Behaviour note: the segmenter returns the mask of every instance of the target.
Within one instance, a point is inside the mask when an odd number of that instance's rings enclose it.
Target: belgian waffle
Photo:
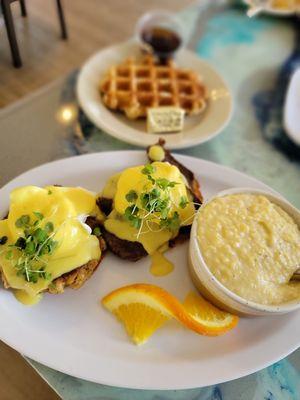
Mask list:
[[[206,108],[207,100],[206,89],[200,79],[193,71],[177,68],[173,60],[169,60],[166,65],[156,64],[154,57],[150,55],[146,55],[139,61],[133,58],[130,58],[120,65],[111,67],[100,85],[100,91],[104,103],[109,109],[123,111],[129,119],[146,118],[148,108],[164,106],[176,106],[185,110],[186,114],[191,115],[196,115],[202,112]]]

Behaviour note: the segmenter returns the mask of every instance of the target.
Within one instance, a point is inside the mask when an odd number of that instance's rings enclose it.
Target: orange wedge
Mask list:
[[[205,326],[207,333],[204,334],[213,336],[223,334],[232,329],[237,325],[239,319],[238,317],[227,312],[221,310],[216,307],[202,297],[198,293],[190,292],[187,296],[183,304],[184,307],[191,317],[201,325]]]
[[[128,334],[136,344],[141,344],[146,342],[152,334],[166,322],[169,318],[175,318],[187,328],[194,331],[199,334],[213,336],[222,334],[235,327],[238,321],[238,317],[222,311],[213,306],[201,297],[195,294],[190,294],[183,305],[171,294],[161,288],[154,285],[146,284],[133,284],[133,285],[122,287],[110,293],[102,299],[102,304],[120,320],[124,325]]]

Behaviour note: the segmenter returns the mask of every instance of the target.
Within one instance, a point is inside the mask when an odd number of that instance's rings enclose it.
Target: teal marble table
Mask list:
[[[209,60],[225,78],[231,87],[235,101],[235,110],[231,122],[220,135],[208,143],[178,152],[206,159],[235,168],[256,177],[281,193],[300,208],[299,150],[288,141],[283,132],[281,124],[282,103],[289,75],[299,63],[299,25],[296,20],[261,17],[250,20],[245,15],[244,9],[230,5],[223,1],[203,1],[200,5],[183,11],[180,15],[186,29],[186,34],[190,39],[190,45],[200,56]],[[6,181],[23,170],[45,161],[79,153],[123,149],[128,149],[133,147],[110,137],[96,128],[81,113],[80,124],[85,138],[80,141],[76,140],[72,127],[67,128],[57,125],[54,116],[59,107],[66,103],[76,102],[74,91],[77,73],[73,72],[70,76],[37,94],[25,103],[0,114],[0,129],[10,129],[10,140],[14,147],[14,156],[19,162],[9,169],[1,160],[2,180]],[[244,378],[210,387],[180,391],[141,391],[110,387],[87,382],[61,373],[30,360],[27,360],[64,400],[165,400],[169,399],[198,400],[300,400],[300,349],[288,357],[263,370]],[[22,143],[23,137],[30,133],[33,137],[40,129],[49,132],[44,138],[43,145],[34,143],[41,148],[36,158],[19,156],[14,141],[17,137],[21,145],[31,149],[28,139]],[[35,114],[35,120],[22,125],[23,121],[29,121],[26,116]],[[54,137],[61,141],[59,148],[51,142]],[[0,138],[0,145],[9,150],[8,140],[2,143]],[[48,151],[52,145],[53,151]],[[290,159],[293,152],[293,161]]]

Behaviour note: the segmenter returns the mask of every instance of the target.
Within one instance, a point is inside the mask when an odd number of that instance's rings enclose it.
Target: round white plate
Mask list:
[[[270,4],[271,5],[266,6],[264,10],[261,11],[261,13],[267,14],[279,17],[288,17],[300,11],[300,10],[295,11],[297,10],[286,8],[279,8],[274,7]],[[251,6],[252,1],[250,0],[244,0],[244,3],[248,5],[249,6]]]
[[[179,52],[176,58],[176,62],[180,67],[192,69],[201,75],[211,97],[209,103],[202,115],[186,117],[183,131],[175,134],[151,134],[146,132],[146,119],[131,121],[121,113],[111,111],[103,104],[99,92],[99,84],[106,72],[112,65],[116,65],[131,56],[136,56],[140,54],[139,46],[133,39],[126,42],[101,50],[87,60],[80,72],[77,83],[77,95],[81,107],[92,122],[107,133],[121,140],[138,146],[145,147],[157,141],[158,137],[164,138],[169,149],[190,147],[208,141],[222,131],[230,119],[232,112],[232,98],[228,87],[220,76],[209,64],[198,57],[194,52],[184,49]]]
[[[88,282],[79,290],[66,290],[65,294],[55,295],[45,294],[43,299],[37,306],[27,307],[17,302],[11,292],[0,289],[0,339],[26,356],[62,372],[95,382],[116,386],[144,389],[180,389],[205,386],[234,379],[258,370],[282,358],[297,348],[300,342],[300,314],[296,312],[282,316],[241,319],[238,327],[224,336],[213,338],[197,335],[172,322],[156,332],[146,345],[138,347],[130,342],[121,324],[101,306],[99,300],[111,290],[130,283],[147,282],[162,286],[182,300],[193,287],[188,273],[187,258],[187,243],[169,251],[168,256],[175,264],[175,271],[167,277],[155,278],[149,272],[150,259],[144,259],[136,263],[125,262],[110,254],[105,257],[99,268]],[[0,212],[3,217],[7,211],[10,191],[17,186],[32,184],[38,185],[57,184],[73,186],[80,185],[97,192],[102,188],[107,178],[126,167],[146,162],[144,152],[124,151],[119,152],[98,153],[75,157],[46,164],[22,174],[0,190],[1,206]],[[244,186],[268,190],[266,186],[255,179],[231,169],[206,161],[185,156],[177,156],[191,170],[196,171],[205,197],[212,195],[221,190],[237,186]]]

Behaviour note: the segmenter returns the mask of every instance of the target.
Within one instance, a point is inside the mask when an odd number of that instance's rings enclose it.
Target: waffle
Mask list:
[[[108,71],[104,79],[100,85],[100,91],[104,103],[109,109],[123,111],[129,119],[146,118],[148,108],[164,106],[176,106],[184,109],[187,115],[196,115],[201,113],[205,109],[207,102],[207,96],[205,87],[197,75],[193,71],[177,68],[173,60],[169,60],[166,65],[160,65],[155,63],[154,57],[150,55],[146,55],[139,61],[132,58],[117,66],[112,66]]]

